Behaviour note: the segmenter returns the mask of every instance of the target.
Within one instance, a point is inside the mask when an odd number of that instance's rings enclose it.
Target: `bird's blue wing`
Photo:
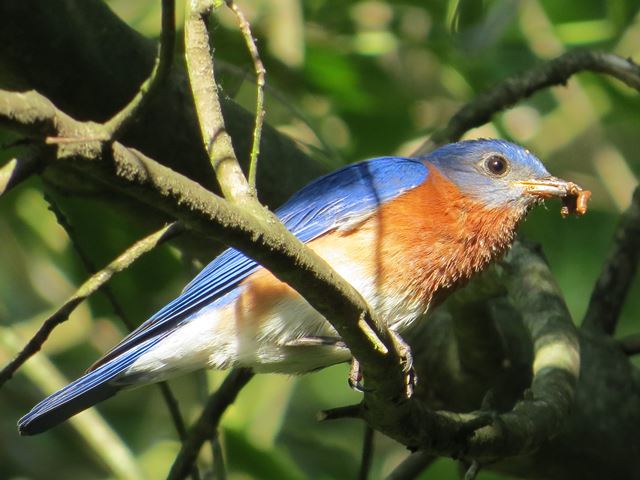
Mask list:
[[[295,194],[275,212],[288,229],[302,241],[306,243],[328,232],[344,226],[375,211],[381,205],[425,181],[428,171],[422,162],[413,159],[394,157],[382,157],[350,165],[313,181]],[[239,251],[231,248],[226,250],[202,270],[185,288],[181,294],[141,325],[101,359],[93,368],[110,360],[138,344],[175,328],[200,309],[218,302],[222,303],[229,300],[239,283],[260,267],[257,263]]]

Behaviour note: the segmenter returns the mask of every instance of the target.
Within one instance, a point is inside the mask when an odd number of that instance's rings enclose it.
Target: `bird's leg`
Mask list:
[[[340,348],[348,348],[344,342],[340,339],[335,337],[321,336],[312,336],[308,337],[304,337],[297,339],[289,341],[284,345],[288,347],[309,346],[334,346]]]
[[[418,381],[418,378],[413,365],[413,356],[410,347],[396,331],[390,329],[389,331],[392,339],[396,346],[396,350],[400,356],[403,370],[405,377],[405,393],[407,398],[410,398],[413,394],[414,388]]]
[[[287,347],[312,346],[331,346],[348,349],[347,345],[341,339],[333,337],[317,336],[305,337],[290,341],[285,344]],[[348,379],[349,386],[354,390],[360,392],[364,392],[365,389],[362,383],[363,377],[359,362],[354,358],[352,358]]]

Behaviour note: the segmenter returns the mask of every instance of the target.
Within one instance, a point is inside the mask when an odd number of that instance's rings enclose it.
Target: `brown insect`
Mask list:
[[[569,183],[566,194],[562,199],[561,214],[563,218],[571,214],[574,214],[580,216],[586,213],[587,209],[587,202],[591,196],[591,192],[583,189],[574,183]]]

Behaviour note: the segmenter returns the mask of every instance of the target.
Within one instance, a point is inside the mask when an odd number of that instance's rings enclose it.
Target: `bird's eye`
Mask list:
[[[484,160],[484,164],[486,168],[489,173],[495,176],[501,176],[505,174],[508,170],[509,166],[507,160],[503,156],[499,155],[492,155]]]

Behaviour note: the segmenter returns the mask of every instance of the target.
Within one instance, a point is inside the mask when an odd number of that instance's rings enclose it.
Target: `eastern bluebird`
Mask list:
[[[517,226],[531,206],[548,197],[568,197],[576,185],[551,176],[536,157],[523,148],[502,140],[476,140],[449,144],[419,158],[382,157],[354,164],[320,178],[303,188],[276,212],[287,228],[321,256],[362,295],[391,330],[401,335],[415,322],[425,316],[433,304],[484,267],[506,249],[513,240]],[[289,286],[236,249],[226,249],[184,288],[183,293],[136,329],[78,379],[38,404],[18,422],[20,434],[37,434],[130,386],[162,381],[179,374],[206,367],[221,369],[238,366],[249,367],[258,372],[304,373],[351,359],[351,354],[330,324]]]

